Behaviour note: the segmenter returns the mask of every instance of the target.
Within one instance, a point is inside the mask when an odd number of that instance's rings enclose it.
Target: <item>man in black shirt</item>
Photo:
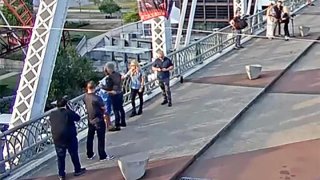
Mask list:
[[[57,100],[57,110],[53,111],[50,115],[50,119],[49,119],[51,126],[51,130],[57,156],[58,162],[58,172],[60,180],[65,180],[65,165],[66,149],[69,153],[74,167],[74,175],[79,176],[85,173],[86,169],[81,167],[78,154],[78,147],[77,132],[76,127],[74,122],[80,121],[80,116],[71,110],[67,109],[67,101],[64,97]]]
[[[278,27],[278,36],[281,36],[281,30],[282,12],[283,7],[282,4],[282,0],[278,0],[276,6],[274,6],[275,13],[276,17],[275,17],[277,20],[277,24],[276,24],[277,28],[276,27],[275,30],[276,32],[276,30]],[[274,32],[274,33],[275,35],[276,33]]]
[[[162,91],[162,94],[164,99],[161,105],[164,105],[168,103],[168,106],[171,107],[172,105],[171,93],[170,86],[170,71],[173,70],[174,67],[172,62],[169,58],[165,57],[163,51],[159,50],[157,53],[158,58],[155,60],[153,65],[152,70],[157,72],[157,78],[159,82],[159,85]]]
[[[105,105],[101,97],[95,94],[95,85],[93,81],[90,81],[87,85],[86,90],[87,88],[87,92],[85,95],[84,99],[83,99],[87,110],[88,116],[88,125],[87,146],[87,158],[89,159],[93,159],[95,155],[93,151],[93,143],[95,132],[97,132],[98,142],[98,152],[100,160],[105,160],[114,158],[112,156],[108,156],[106,152],[105,151],[105,144],[106,122],[104,122]]]

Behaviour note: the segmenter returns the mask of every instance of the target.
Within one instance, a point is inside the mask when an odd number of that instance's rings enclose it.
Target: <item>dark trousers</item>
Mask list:
[[[285,36],[289,36],[288,37],[290,36],[289,29],[289,21],[288,23],[284,23],[284,30]]]
[[[113,95],[111,96],[112,106],[114,112],[115,118],[115,125],[116,127],[120,127],[120,123],[122,125],[126,125],[125,118],[125,112],[123,106],[123,94],[121,93],[119,94]]]
[[[55,145],[55,148],[57,156],[58,172],[59,176],[65,176],[65,164],[66,152],[68,149],[68,152],[70,155],[72,162],[74,166],[74,172],[80,172],[81,168],[80,162],[78,154],[78,141],[76,137],[74,137],[71,141],[71,142],[65,145]]]
[[[135,113],[136,113],[136,109],[135,100],[137,95],[138,95],[140,103],[139,106],[139,112],[142,112],[143,104],[143,93],[144,89],[142,92],[139,92],[139,89],[131,89],[131,103],[133,108],[132,112]]]
[[[279,21],[275,24],[277,24],[277,26],[274,30],[274,36],[276,33],[276,29],[278,29],[278,34],[280,37],[281,33],[281,22]]]
[[[164,101],[168,101],[171,102],[171,96],[170,83],[170,79],[168,78],[164,79],[159,80],[159,85],[162,91],[162,96],[163,94]]]
[[[235,44],[236,47],[240,47],[241,45],[241,32],[242,34],[241,30],[236,30]]]
[[[106,156],[105,147],[105,141],[106,125],[104,121],[100,122],[95,126],[89,123],[88,127],[87,144],[87,157],[91,158],[94,154],[93,148],[93,144],[95,132],[97,132],[98,144],[98,150],[99,158],[101,159],[105,159],[107,155]]]

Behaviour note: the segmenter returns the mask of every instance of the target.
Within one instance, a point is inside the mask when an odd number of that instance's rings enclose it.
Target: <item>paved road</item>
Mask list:
[[[320,92],[320,86],[319,82],[320,72],[320,63],[318,59],[320,56],[320,44],[317,43],[292,67],[258,103],[247,111],[239,120],[240,121],[227,135],[222,137],[197,160],[182,176],[188,177],[241,180],[252,180],[291,179],[315,179],[320,178],[320,160],[319,156],[320,146],[320,123],[319,118],[320,100],[319,96]],[[319,22],[315,19],[318,15],[311,15],[318,11],[319,6],[307,9],[307,14],[300,16],[300,20],[303,20],[305,25],[312,27],[312,37],[320,36]],[[297,144],[272,148],[273,147],[291,143],[297,143]],[[292,47],[290,42],[287,47]],[[271,148],[264,150],[258,149]],[[314,141],[308,140],[319,139]],[[296,142],[307,141],[302,143]]]
[[[107,138],[107,143],[108,151],[118,157],[125,155],[142,151],[146,151],[150,153],[152,162],[149,166],[146,178],[155,179],[169,179],[173,173],[181,168],[181,164],[185,163],[205,145],[209,142],[214,135],[223,127],[227,124],[260,93],[267,84],[272,80],[307,48],[312,42],[298,41],[292,40],[288,42],[277,40],[256,39],[245,45],[246,48],[238,51],[234,51],[214,62],[195,74],[188,78],[186,83],[177,86],[173,88],[173,96],[174,100],[172,108],[160,106],[161,99],[157,98],[147,104],[143,115],[129,120],[128,127],[117,133],[108,133]],[[89,174],[76,179],[93,179],[99,175],[111,180],[121,178],[119,171],[116,167],[116,162],[111,161],[107,162],[89,161],[85,159],[85,142],[80,142],[80,154],[83,165],[89,169]],[[56,169],[55,159],[52,159],[39,168],[25,177],[44,177],[38,179],[50,179],[50,174],[55,179]],[[258,63],[263,65],[264,72],[260,80],[256,81],[252,81],[248,80],[245,74],[245,65]],[[308,16],[299,16],[296,21],[296,25],[304,24],[306,20],[315,26],[317,25],[316,18]],[[68,160],[67,171],[72,173],[72,166]]]

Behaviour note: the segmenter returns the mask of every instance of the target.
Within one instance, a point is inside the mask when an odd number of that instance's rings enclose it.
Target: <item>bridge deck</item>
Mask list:
[[[227,124],[249,104],[274,79],[312,45],[311,41],[292,40],[288,41],[278,40],[255,39],[244,45],[244,49],[231,52],[187,78],[185,83],[173,87],[173,107],[160,106],[161,98],[156,98],[146,104],[143,116],[129,119],[128,127],[119,132],[107,134],[107,147],[109,152],[118,157],[137,152],[146,151],[151,154],[151,162],[148,167],[146,179],[169,179],[178,171]],[[214,158],[234,153],[244,152],[249,150],[262,148],[320,137],[319,124],[314,117],[310,117],[304,125],[305,118],[287,119],[291,126],[280,126],[279,129],[296,128],[303,126],[314,127],[311,131],[304,127],[302,131],[294,131],[297,138],[284,138],[287,133],[274,133],[266,139],[267,143],[260,142],[254,138],[259,132],[249,130],[263,128],[268,125],[277,126],[279,122],[275,119],[291,118],[308,114],[317,110],[313,109],[290,112],[291,116],[277,116],[282,108],[294,107],[292,108],[301,108],[316,105],[319,100],[312,100],[311,96],[304,95],[306,99],[298,99],[294,102],[288,101],[295,98],[294,95],[283,95],[283,97],[270,97],[271,101],[283,103],[271,104],[267,110],[271,114],[256,115],[256,121],[264,121],[265,123],[256,123],[243,125],[243,134],[232,134],[226,142],[220,142],[220,148],[205,157]],[[96,160],[87,160],[85,154],[85,140],[79,146],[82,164],[90,171],[85,175],[74,179],[93,179],[97,177],[104,177],[109,180],[123,179],[115,161],[100,162]],[[311,27],[311,34],[305,39],[317,39],[320,33],[319,22],[317,13],[318,3],[317,6],[304,9],[302,15],[297,17],[295,21],[295,26],[304,25]],[[54,158],[24,177],[26,178],[37,179],[56,179],[56,160]],[[263,74],[260,79],[251,81],[247,79],[244,66],[249,64],[261,64],[263,68]],[[187,176],[192,176],[204,178],[204,174],[211,179],[210,168],[200,172],[198,168],[193,168]],[[242,163],[233,163],[230,159],[220,162],[228,162],[233,165],[225,168],[236,169],[232,166],[242,166],[246,160],[251,161],[251,156],[241,155]],[[319,94],[319,85],[313,82],[313,86],[304,86],[311,91]],[[281,87],[273,88],[273,92],[291,92],[285,89],[291,86]],[[67,171],[72,172],[74,168],[67,157]],[[310,59],[316,61],[315,56],[320,54],[313,49],[314,56],[309,55]],[[255,143],[244,143],[246,138],[253,138]],[[305,67],[316,69],[315,63]],[[241,174],[243,169],[238,168],[236,173]],[[255,121],[252,115],[248,122]],[[253,166],[244,169],[249,172]],[[279,161],[284,156],[276,156]],[[256,160],[264,162],[264,157]],[[287,81],[298,83],[289,78]],[[271,152],[267,150],[262,152],[262,154]],[[317,78],[318,70],[313,78]],[[287,110],[279,114],[285,115]],[[231,140],[233,138],[239,140],[239,142]],[[319,143],[314,148],[320,148]],[[298,177],[299,170],[294,175]],[[257,111],[262,113],[263,108]],[[257,178],[263,180],[264,176]],[[305,76],[300,75],[297,79]],[[266,174],[269,169],[265,168]],[[276,108],[271,111],[272,106]],[[301,162],[293,161],[297,164]],[[267,136],[258,136],[262,138]],[[270,119],[269,123],[265,122]],[[286,104],[284,100],[288,100]],[[299,136],[303,134],[309,135]],[[315,155],[311,153],[307,155]]]

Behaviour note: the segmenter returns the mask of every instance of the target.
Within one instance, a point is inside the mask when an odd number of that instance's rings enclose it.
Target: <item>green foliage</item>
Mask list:
[[[122,8],[119,5],[112,0],[103,0],[99,6],[99,8],[100,12],[109,14],[111,15],[113,13],[117,12]]]
[[[79,56],[74,48],[69,48],[63,49],[61,48],[59,52],[57,57],[54,71],[48,97],[47,102],[52,102],[56,100],[56,97],[67,95],[71,98],[73,98],[83,93],[83,88],[86,81],[92,80],[96,80],[99,78],[93,68],[92,64],[90,60],[84,57]]]
[[[2,11],[8,22],[11,26],[16,26],[21,25],[19,21],[17,19],[14,14],[12,14],[10,10],[5,6],[3,6],[2,9]],[[33,12],[33,9],[32,0],[25,0],[25,2],[31,12]],[[21,13],[20,11],[19,13]]]
[[[128,12],[123,15],[123,20],[125,23],[136,22],[140,20],[140,17],[137,9],[136,8],[134,12]]]

